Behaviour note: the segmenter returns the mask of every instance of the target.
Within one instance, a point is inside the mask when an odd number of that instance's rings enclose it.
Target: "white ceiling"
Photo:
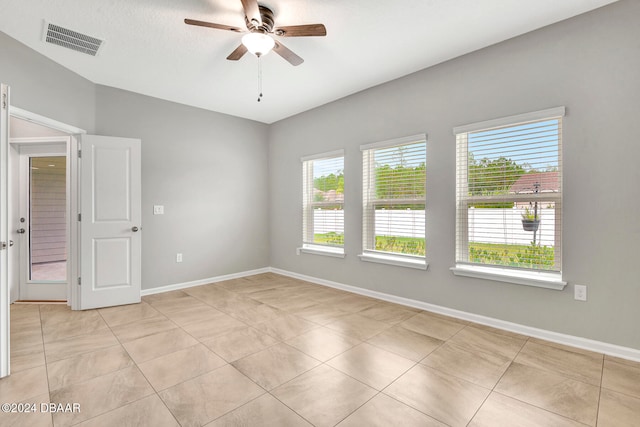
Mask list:
[[[306,60],[295,68],[273,52],[263,58],[263,101],[257,103],[257,59],[248,53],[237,63],[225,59],[240,43],[240,34],[220,30],[184,25],[184,17],[245,28],[241,0],[2,0],[0,30],[60,64],[96,83],[262,122],[271,123],[362,90],[610,3],[616,0],[266,0],[259,1],[274,11],[276,26],[315,23],[324,23],[327,29],[327,37],[280,38],[281,42]],[[96,58],[42,42],[43,20],[107,41]]]

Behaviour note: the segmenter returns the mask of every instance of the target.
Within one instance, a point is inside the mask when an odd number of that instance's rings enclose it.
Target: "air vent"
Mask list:
[[[86,54],[93,56],[96,56],[100,48],[104,41],[100,39],[77,32],[54,24],[45,22],[45,26],[43,34],[43,38],[45,42],[50,43]]]

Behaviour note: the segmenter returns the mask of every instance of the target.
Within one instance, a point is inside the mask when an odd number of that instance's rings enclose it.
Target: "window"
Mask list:
[[[482,272],[493,271],[482,267],[494,267],[493,272],[507,276],[514,275],[526,282],[529,277],[543,282],[560,280],[561,261],[562,177],[561,141],[564,107],[455,128],[457,145],[456,186],[457,217],[456,222],[456,261],[458,269],[454,269],[454,273],[473,271]],[[548,273],[541,277],[535,273]]]
[[[304,252],[335,256],[344,256],[344,150],[332,152],[303,158],[303,245],[301,249]]]
[[[363,251],[362,260],[426,269],[425,255],[426,251],[425,234],[426,174],[426,135],[419,135],[360,146],[363,153]]]

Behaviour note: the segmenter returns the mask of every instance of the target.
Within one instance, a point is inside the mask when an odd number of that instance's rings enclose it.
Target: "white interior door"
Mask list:
[[[86,309],[127,304],[140,302],[141,280],[141,141],[136,139],[83,135],[80,142],[81,156],[79,160],[80,192],[80,309]]]
[[[9,313],[9,303],[10,299],[8,281],[8,212],[8,144],[9,134],[8,130],[9,118],[9,86],[0,83],[0,378],[9,375],[9,330],[10,332],[9,323],[10,318]]]

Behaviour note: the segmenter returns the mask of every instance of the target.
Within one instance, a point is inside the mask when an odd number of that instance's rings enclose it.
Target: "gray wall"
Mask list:
[[[142,170],[143,248],[142,271],[143,289],[197,280],[260,268],[268,267],[268,192],[267,125],[243,119],[203,110],[103,86],[97,86],[97,133],[103,135],[140,138],[142,142]],[[153,205],[165,205],[165,215],[153,215]],[[175,263],[177,252],[183,253],[183,263]]]
[[[267,125],[96,85],[39,54],[0,32],[0,81],[11,86],[12,105],[98,134],[142,138],[143,248],[142,273],[143,289],[236,273],[268,266],[268,192]],[[153,204],[165,205],[165,215],[152,216]],[[183,263],[175,263],[176,252],[183,253]]]
[[[71,125],[84,129],[91,133],[95,130],[95,85],[91,82],[43,56],[8,36],[0,31],[0,81],[11,86],[11,105]]]
[[[640,349],[640,268],[637,245],[640,235],[640,200],[637,196],[640,120],[639,82],[640,56],[640,1],[624,1],[465,56],[338,101],[267,127],[261,124],[95,85],[0,33],[0,80],[12,86],[12,105],[100,134],[141,138],[143,142],[143,285],[144,289],[270,266],[523,324]],[[589,285],[589,302],[574,302],[572,285],[562,292],[452,276],[448,268],[454,264],[455,170],[453,126],[552,107],[567,106],[564,130],[564,278],[570,282]],[[428,133],[428,272],[360,262],[356,255],[361,251],[361,144],[418,133]],[[294,254],[301,241],[301,156],[341,148],[346,150],[346,259]],[[152,204],[164,204],[164,216],[152,216]],[[184,253],[184,263],[175,264],[175,252]]]
[[[274,124],[269,128],[271,261],[273,267],[540,328],[640,349],[640,263],[637,259],[640,234],[640,199],[638,195],[640,147],[636,138],[640,133],[640,80],[637,75],[640,68],[640,1],[620,2],[473,53],[374,88]],[[455,276],[448,269],[454,265],[455,223],[455,139],[451,130],[455,126],[563,105],[567,107],[563,133],[564,173],[563,276],[570,284],[563,292]],[[361,250],[362,162],[360,144],[427,132],[427,257],[431,267],[426,271],[362,262],[357,257]],[[296,255],[295,248],[301,245],[301,156],[339,149],[345,148],[345,260],[308,254]],[[589,302],[574,301],[572,284],[588,284]]]

